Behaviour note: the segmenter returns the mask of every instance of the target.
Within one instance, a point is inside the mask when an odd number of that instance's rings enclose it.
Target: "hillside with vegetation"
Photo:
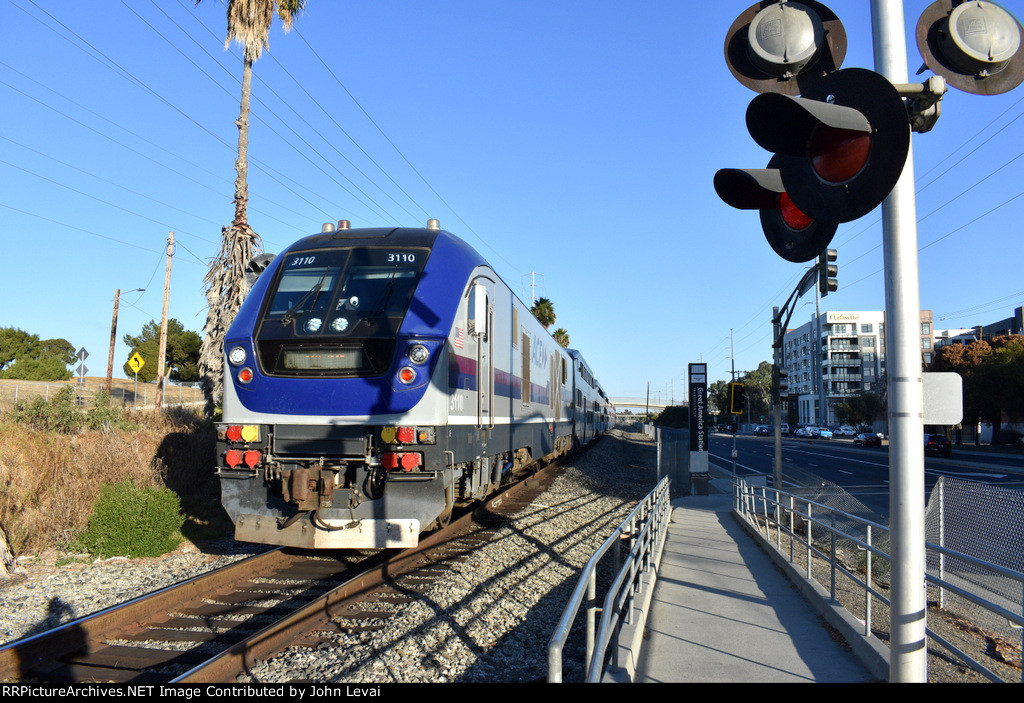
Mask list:
[[[49,549],[111,556],[134,550],[132,556],[149,555],[155,545],[140,546],[127,537],[133,521],[154,519],[141,513],[159,511],[160,530],[179,533],[153,537],[164,551],[186,538],[194,541],[226,533],[229,524],[218,503],[219,492],[212,471],[215,436],[211,423],[192,410],[172,409],[162,412],[126,410],[101,393],[83,405],[70,385],[47,398],[40,396],[20,401],[0,415],[0,525],[12,555],[35,554]],[[120,544],[100,535],[121,534],[126,538]],[[145,523],[144,532],[153,532],[153,523]]]

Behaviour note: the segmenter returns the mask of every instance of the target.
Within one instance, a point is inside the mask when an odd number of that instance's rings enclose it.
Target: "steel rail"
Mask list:
[[[288,553],[282,548],[276,548],[63,624],[55,628],[0,646],[0,681],[37,680],[80,680],[125,682],[154,679],[167,680],[174,674],[156,675],[147,671],[146,656],[156,650],[141,648],[127,656],[128,661],[107,664],[95,661],[85,653],[104,648],[107,642],[159,627],[167,618],[160,614],[178,611],[228,589],[252,590],[252,578],[277,573],[286,575],[288,568],[305,563],[309,555]],[[489,537],[488,523],[508,516],[550,485],[568,459],[578,454],[572,453],[535,471],[453,520],[446,528],[424,536],[418,546],[392,554],[383,549],[353,568],[369,567],[339,586],[294,609],[278,621],[239,642],[225,646],[220,653],[197,665],[188,650],[176,650],[191,669],[175,678],[174,682],[219,682],[231,680],[259,660],[268,658],[307,634],[317,630],[372,591],[405,574],[436,565],[446,557],[439,548],[465,537]],[[162,640],[154,631],[153,641]]]
[[[83,641],[100,640],[112,634],[133,626],[157,612],[165,612],[184,602],[198,598],[212,591],[226,587],[255,573],[264,573],[295,558],[277,548],[224,566],[207,573],[65,623],[55,628],[3,645],[0,649],[0,680],[8,681],[20,679],[25,671],[33,671],[81,647]]]
[[[172,683],[215,683],[233,680],[236,676],[249,670],[259,661],[269,658],[310,633],[327,626],[333,617],[362,598],[397,578],[414,572],[418,569],[435,565],[440,559],[430,555],[433,550],[478,531],[489,516],[502,514],[509,507],[516,508],[530,493],[545,490],[564,467],[564,457],[509,487],[455,520],[446,527],[425,537],[418,546],[404,550],[385,562],[371,568],[258,632],[172,680]]]

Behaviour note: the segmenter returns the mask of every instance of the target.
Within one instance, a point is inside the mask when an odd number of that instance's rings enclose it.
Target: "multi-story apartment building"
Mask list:
[[[1015,308],[1011,317],[986,325],[980,325],[970,328],[964,328],[945,330],[936,330],[935,347],[939,348],[948,344],[968,344],[976,340],[982,339],[989,341],[998,336],[1015,335],[1024,334],[1024,306]]]
[[[822,312],[802,326],[788,330],[783,338],[782,365],[789,373],[789,404],[795,406],[799,424],[834,425],[836,420],[830,404],[861,390],[878,391],[885,375],[885,312],[879,311],[843,312]],[[934,334],[931,311],[922,311],[920,328],[922,363],[931,363],[934,345]]]

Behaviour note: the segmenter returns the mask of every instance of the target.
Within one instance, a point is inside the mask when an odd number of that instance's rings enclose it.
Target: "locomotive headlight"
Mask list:
[[[428,349],[423,344],[416,344],[409,349],[408,356],[413,363],[420,365],[424,364],[428,359],[430,354]]]
[[[318,331],[321,327],[323,321],[319,318],[313,317],[308,320],[305,324],[305,328],[307,332],[314,333]]]
[[[247,357],[247,353],[244,347],[240,346],[235,346],[230,351],[228,357],[229,362],[234,366],[238,366],[246,362]]]
[[[330,327],[331,327],[332,331],[339,332],[343,332],[348,328],[349,324],[349,320],[344,317],[338,317],[332,320]]]

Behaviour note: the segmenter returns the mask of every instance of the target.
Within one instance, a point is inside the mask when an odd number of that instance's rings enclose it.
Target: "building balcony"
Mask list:
[[[861,358],[843,358],[831,357],[833,358],[823,359],[823,365],[825,366],[858,367],[861,365]]]
[[[862,379],[862,375],[858,373],[827,374],[827,372],[824,377],[827,382],[834,382],[851,381],[858,382]]]

